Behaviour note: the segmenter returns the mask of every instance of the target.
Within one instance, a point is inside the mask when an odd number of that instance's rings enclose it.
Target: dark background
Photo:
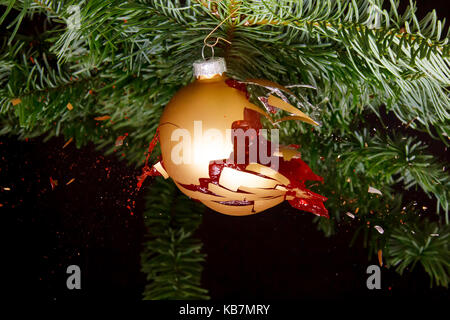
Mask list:
[[[140,170],[129,167],[115,156],[105,156],[92,145],[77,150],[72,142],[64,149],[65,140],[57,137],[46,142],[39,138],[19,142],[15,137],[0,137],[0,214],[3,218],[2,231],[5,247],[2,262],[9,270],[4,276],[13,283],[9,292],[10,297],[21,299],[70,300],[74,298],[133,300],[141,299],[146,277],[140,272],[140,255],[145,232],[142,216],[144,201],[142,191],[136,198],[136,208],[132,214],[127,208],[130,191]],[[281,299],[390,296],[397,297],[444,297],[448,292],[443,288],[430,288],[429,278],[420,266],[400,277],[393,269],[382,269],[382,289],[370,291],[366,286],[366,266],[378,263],[376,256],[369,260],[367,249],[362,247],[362,241],[358,241],[354,247],[348,247],[358,222],[342,225],[335,236],[327,238],[316,227],[313,215],[293,209],[286,202],[263,213],[246,217],[230,217],[207,210],[197,236],[204,241],[203,250],[207,255],[201,284],[209,290],[212,299]],[[82,290],[66,290],[66,267],[72,264],[80,265],[82,273]],[[449,14],[447,1],[418,1],[419,12],[424,13],[436,8],[441,19]],[[437,156],[445,159],[448,151],[441,143],[427,139],[426,135],[418,135],[432,145],[431,151]],[[436,203],[420,192],[412,192],[409,198],[434,209]],[[385,116],[390,128],[402,129],[392,116]],[[50,178],[58,180],[58,185],[52,190]],[[71,184],[65,185],[71,178],[76,178]]]

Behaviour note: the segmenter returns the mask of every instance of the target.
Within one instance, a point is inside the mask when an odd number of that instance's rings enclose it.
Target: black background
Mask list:
[[[130,197],[129,190],[140,170],[131,168],[114,156],[105,157],[91,145],[77,150],[73,143],[62,149],[65,142],[62,138],[55,138],[46,143],[41,138],[19,141],[14,137],[0,137],[0,187],[10,187],[10,192],[0,188],[0,211],[5,248],[2,262],[9,270],[4,276],[13,283],[7,295],[19,299],[43,299],[47,300],[96,299],[140,300],[145,284],[145,277],[140,271],[140,255],[145,232],[142,216],[143,206],[143,191],[136,197],[136,208],[132,215],[126,206]],[[382,268],[382,290],[371,291],[366,288],[366,267],[377,262],[376,256],[369,260],[367,250],[358,242],[353,248],[348,245],[358,222],[343,225],[336,236],[327,239],[322,232],[316,230],[312,214],[300,212],[285,203],[263,213],[246,217],[230,217],[207,210],[197,235],[205,242],[203,250],[207,255],[201,284],[209,290],[212,299],[281,299],[391,296],[396,297],[444,297],[448,292],[443,288],[430,288],[429,279],[421,267],[400,276],[391,269]],[[80,265],[82,273],[82,290],[69,291],[66,287],[66,267],[72,264]],[[440,18],[447,16],[449,5],[445,2],[418,1],[419,12],[427,12],[436,7]],[[419,191],[409,196],[423,205],[435,208],[435,203]],[[432,152],[444,159],[447,151],[441,143],[432,142]],[[385,117],[392,129],[399,126],[392,117]],[[58,179],[59,185],[52,191],[49,178]],[[66,185],[73,177],[75,182]]]

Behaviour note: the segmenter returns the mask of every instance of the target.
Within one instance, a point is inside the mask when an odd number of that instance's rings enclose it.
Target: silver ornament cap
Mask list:
[[[197,78],[202,77],[206,78],[210,78],[217,74],[223,75],[222,74],[227,71],[225,59],[221,57],[217,57],[204,60],[198,60],[193,63],[194,72],[194,76]]]

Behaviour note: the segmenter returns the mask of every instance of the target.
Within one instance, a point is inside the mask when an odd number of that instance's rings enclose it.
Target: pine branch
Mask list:
[[[300,139],[293,139],[291,128],[284,133],[292,137],[286,141],[301,143],[302,158],[319,174],[324,176],[325,184],[315,186],[320,194],[326,194],[328,198],[326,205],[331,215],[329,220],[315,218],[318,228],[327,236],[333,235],[340,226],[355,223],[360,226],[356,230],[350,243],[351,247],[356,242],[362,242],[368,249],[369,258],[381,250],[387,264],[396,267],[396,271],[401,274],[406,270],[412,270],[416,264],[421,264],[430,276],[432,285],[447,286],[450,280],[448,250],[447,246],[449,234],[448,223],[441,227],[420,218],[422,207],[404,201],[401,193],[393,193],[391,186],[400,181],[414,185],[416,180],[433,178],[448,185],[448,174],[442,171],[442,167],[425,152],[427,146],[410,138],[405,140],[401,138],[383,140],[379,136],[355,135],[355,141],[344,140],[336,133],[327,137],[308,130],[303,132]],[[412,179],[407,172],[403,172],[407,167],[419,169],[426,177]],[[382,195],[368,193],[368,186],[375,186],[382,190]],[[440,191],[445,198],[449,188],[445,185]],[[374,227],[382,227],[382,234]]]
[[[204,260],[204,254],[200,253],[202,244],[192,236],[201,221],[201,213],[204,207],[182,195],[179,192],[171,181],[157,178],[150,187],[147,199],[147,207],[144,217],[145,223],[149,231],[142,255],[142,270],[146,275],[148,283],[145,289],[144,298],[149,300],[184,299],[208,299],[207,290],[200,288],[200,281],[202,268],[201,264]]]
[[[443,22],[432,13],[419,22],[412,4],[402,16],[397,10],[398,4],[393,0],[383,10],[382,2],[373,0],[337,1],[175,1],[152,0],[144,1],[98,1],[0,0],[6,9],[0,19],[0,23],[9,20],[0,51],[0,134],[16,134],[23,138],[40,135],[74,137],[78,146],[91,140],[107,153],[124,154],[131,163],[141,164],[147,144],[157,125],[163,108],[179,88],[192,80],[191,63],[200,57],[204,37],[223,20],[229,17],[214,35],[232,40],[231,46],[220,42],[215,49],[216,56],[226,56],[230,76],[238,78],[267,78],[283,84],[310,84],[318,89],[294,88],[296,94],[306,97],[309,103],[303,110],[322,122],[322,126],[314,131],[297,122],[285,123],[281,127],[283,143],[301,144],[302,156],[316,172],[324,176],[326,184],[311,187],[330,198],[326,204],[332,214],[332,220],[320,220],[319,227],[330,236],[341,221],[352,219],[345,213],[352,213],[361,226],[355,238],[362,234],[371,252],[387,247],[387,238],[403,224],[413,220],[417,212],[403,201],[401,193],[392,198],[394,184],[401,183],[407,188],[418,186],[438,199],[438,206],[446,210],[448,223],[449,174],[427,154],[425,145],[409,139],[353,134],[355,127],[365,126],[363,113],[378,113],[381,105],[386,105],[404,124],[438,137],[447,145],[450,132],[449,115],[449,45]],[[143,256],[143,267],[151,280],[145,298],[205,297],[206,293],[199,289],[200,243],[191,236],[199,221],[194,211],[186,211],[191,202],[176,194],[176,203],[170,201],[176,189],[167,182],[155,182],[147,214],[153,235]],[[45,17],[47,26],[41,34],[32,37],[20,27],[24,20]],[[71,28],[67,22],[69,5],[80,5],[80,29]],[[174,268],[175,250],[195,258],[181,268]],[[437,284],[448,284],[441,267],[428,267]],[[395,252],[400,272],[414,259]],[[369,185],[383,190],[383,196],[367,193]],[[117,138],[127,133],[123,146],[115,145]],[[372,227],[381,224],[385,230],[383,237]],[[398,245],[403,248],[413,245],[409,240]],[[94,120],[100,116],[109,117],[108,121]],[[19,99],[20,103],[12,106],[12,99]],[[440,243],[439,257],[443,249]]]
[[[328,96],[332,108],[339,110],[342,105],[354,109],[369,106],[376,112],[381,104],[386,104],[405,124],[416,118],[411,127],[426,131],[433,136],[433,128],[447,145],[450,127],[447,123],[450,101],[448,90],[450,80],[448,35],[444,37],[444,25],[442,21],[438,21],[434,12],[429,14],[420,23],[414,13],[414,6],[409,7],[402,17],[397,10],[398,3],[391,2],[388,10],[382,10],[381,1],[337,1],[333,2],[273,1],[257,1],[239,2],[239,12],[232,24],[236,25],[230,58],[231,73],[244,78],[250,76],[271,78],[275,80],[303,79],[303,83],[316,83],[319,89],[317,93],[322,99]],[[226,7],[231,1],[220,1],[216,7],[208,7],[220,21],[226,17]],[[255,25],[262,21],[271,21],[269,24]],[[378,24],[372,23],[377,16]],[[255,64],[255,59],[261,63]]]
[[[430,285],[437,284],[435,285],[447,287],[450,282],[450,252],[448,245],[450,234],[450,229],[449,225],[440,227],[435,223],[427,221],[421,226],[413,225],[409,227],[403,226],[395,229],[389,239],[388,246],[386,253],[388,264],[394,266],[401,275],[406,270],[411,270],[420,263],[430,277]]]
[[[427,193],[433,194],[436,198],[438,202],[437,207],[443,207],[448,222],[448,217],[450,194],[450,177],[445,170],[445,165],[435,160],[433,156],[425,153],[426,145],[410,137],[406,138],[394,138],[377,136],[370,138],[367,131],[363,131],[362,135],[355,131],[354,140],[348,144],[348,151],[342,154],[342,163],[341,168],[347,175],[360,174],[376,179],[378,182],[377,186],[383,188],[385,184],[392,185],[399,182],[403,182],[406,190],[418,185]]]

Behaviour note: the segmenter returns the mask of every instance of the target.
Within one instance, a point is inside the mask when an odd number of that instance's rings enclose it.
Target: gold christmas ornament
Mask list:
[[[257,213],[272,207],[286,200],[294,207],[322,216],[329,216],[323,204],[326,198],[312,192],[305,187],[305,180],[324,180],[312,172],[310,168],[301,159],[296,146],[278,146],[278,129],[270,129],[271,140],[267,140],[268,131],[263,128],[260,121],[261,114],[274,124],[281,121],[295,119],[317,126],[315,121],[283,99],[270,95],[266,98],[259,97],[265,106],[273,111],[274,108],[286,111],[289,115],[277,121],[272,120],[270,114],[249,101],[245,83],[226,77],[226,66],[223,58],[213,58],[194,63],[195,81],[179,90],[165,108],[158,127],[161,152],[161,160],[152,167],[145,166],[138,184],[139,188],[146,176],[161,175],[165,178],[171,177],[179,189],[190,198],[197,200],[214,210],[224,214],[241,216]],[[288,89],[267,80],[250,79],[247,83],[266,87],[291,93]],[[158,138],[157,134],[150,145],[149,152],[153,148]]]

